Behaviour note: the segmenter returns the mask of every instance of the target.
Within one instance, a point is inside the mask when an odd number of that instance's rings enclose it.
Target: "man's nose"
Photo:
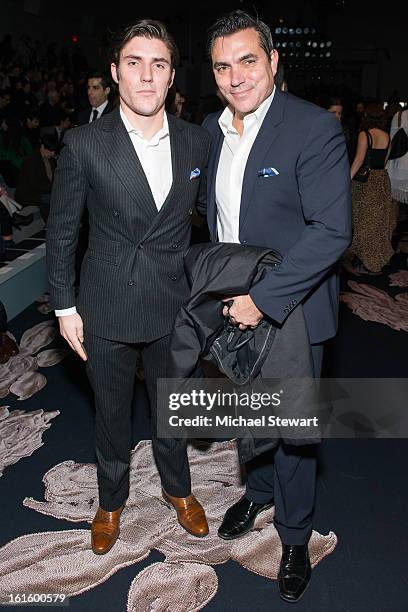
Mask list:
[[[232,66],[231,71],[231,86],[236,87],[237,87],[243,83],[245,79],[243,69],[239,66]]]
[[[141,75],[141,81],[146,82],[150,82],[153,80],[153,76],[151,67],[150,65],[146,65],[142,68]]]

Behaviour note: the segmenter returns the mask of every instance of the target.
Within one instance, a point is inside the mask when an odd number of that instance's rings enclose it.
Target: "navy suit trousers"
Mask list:
[[[315,499],[317,456],[317,444],[298,446],[280,443],[278,447],[255,458],[246,464],[247,479],[246,486],[246,497],[250,500],[257,503],[267,503],[274,500],[275,508],[274,523],[282,542],[288,545],[298,545],[307,543],[311,535]],[[323,351],[323,344],[311,345],[314,373],[315,378],[319,378],[321,374]]]

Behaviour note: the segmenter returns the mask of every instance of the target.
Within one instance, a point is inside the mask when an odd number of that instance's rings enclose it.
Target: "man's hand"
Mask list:
[[[73,350],[85,361],[88,359],[82,343],[84,338],[83,333],[83,324],[82,319],[78,313],[62,316],[58,317],[61,336],[62,335]]]
[[[244,330],[248,327],[255,329],[262,319],[264,314],[258,309],[249,295],[240,295],[242,296],[230,297],[223,299],[223,302],[233,301],[232,306],[228,309],[227,305],[223,309],[223,316],[229,316],[233,324],[239,325],[239,329]]]

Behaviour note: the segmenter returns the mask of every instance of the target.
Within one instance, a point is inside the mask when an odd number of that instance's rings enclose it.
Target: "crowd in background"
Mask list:
[[[54,172],[65,131],[75,126],[89,122],[112,110],[117,103],[115,88],[106,74],[93,71],[79,45],[67,49],[33,40],[25,33],[16,40],[7,34],[0,43],[0,195],[8,193],[22,206],[37,205],[46,224]],[[391,241],[397,218],[396,205],[393,201],[388,173],[384,170],[392,120],[401,108],[397,99],[390,99],[384,110],[384,103],[373,99],[364,99],[347,91],[347,97],[336,95],[332,85],[331,91],[293,92],[333,112],[342,124],[348,150],[352,179],[369,150],[373,166],[368,183],[353,182],[354,222],[354,238],[348,262],[367,273],[378,273],[388,262],[393,252]],[[201,124],[206,115],[223,108],[223,101],[218,92],[196,100],[189,99],[184,92],[174,86],[169,93],[167,104],[168,111],[188,121]],[[8,246],[13,244],[12,228],[31,222],[30,216],[7,210],[0,204],[0,218],[3,249],[0,253],[4,260]],[[281,64],[276,80],[278,87],[290,91],[290,73],[285,77]]]

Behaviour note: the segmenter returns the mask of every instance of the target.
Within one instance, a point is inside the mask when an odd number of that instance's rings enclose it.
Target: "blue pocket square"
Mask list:
[[[275,168],[271,167],[267,168],[263,168],[257,171],[257,176],[266,178],[271,177],[278,175],[279,175],[279,173]]]
[[[191,171],[190,178],[190,180],[198,178],[200,175],[200,170],[199,168],[195,168],[195,169]]]

